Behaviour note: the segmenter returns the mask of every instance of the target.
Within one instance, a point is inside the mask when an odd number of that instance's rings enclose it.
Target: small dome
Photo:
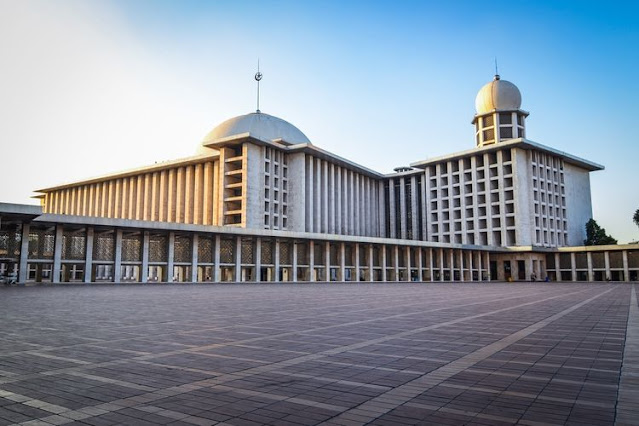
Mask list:
[[[475,101],[475,105],[477,114],[481,114],[497,110],[519,110],[521,106],[521,94],[518,88],[511,82],[500,79],[499,75],[496,75],[494,80],[483,86],[478,93]]]
[[[286,121],[276,117],[260,112],[256,112],[234,117],[225,121],[217,126],[205,136],[203,143],[209,143],[236,135],[247,133],[252,137],[265,141],[270,141],[281,139],[291,144],[310,143],[309,139],[298,128]]]

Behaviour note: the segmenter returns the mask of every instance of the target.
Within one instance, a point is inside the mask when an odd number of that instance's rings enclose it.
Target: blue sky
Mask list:
[[[286,119],[301,129],[314,143],[330,151],[385,173],[397,166],[473,147],[474,97],[481,86],[492,79],[496,56],[502,78],[513,82],[522,90],[522,108],[531,112],[527,123],[529,139],[605,165],[607,169],[591,175],[594,218],[621,242],[639,239],[639,231],[630,218],[639,205],[636,171],[639,154],[639,138],[634,126],[638,120],[639,6],[633,2],[564,2],[550,1],[444,2],[190,1],[0,0],[0,37],[7,42],[0,44],[0,145],[6,175],[0,190],[1,201],[28,202],[33,189],[193,154],[201,138],[220,121],[255,109],[254,73],[258,56],[264,76],[261,88],[261,111]]]

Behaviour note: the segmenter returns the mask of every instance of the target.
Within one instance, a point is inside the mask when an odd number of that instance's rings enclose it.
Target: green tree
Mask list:
[[[585,225],[586,229],[586,234],[587,238],[584,242],[584,245],[588,246],[593,245],[612,245],[617,244],[617,240],[610,236],[606,234],[605,229],[600,227],[594,219],[590,219]]]
[[[633,218],[633,222],[639,227],[639,209],[637,209],[634,214]]]

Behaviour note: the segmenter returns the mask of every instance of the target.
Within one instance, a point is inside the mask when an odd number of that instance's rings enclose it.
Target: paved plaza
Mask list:
[[[0,424],[59,425],[261,425],[385,425],[444,424],[451,425],[562,424],[587,425],[639,424],[639,316],[635,291],[629,284],[554,283],[388,284],[153,285],[69,286],[0,289]]]

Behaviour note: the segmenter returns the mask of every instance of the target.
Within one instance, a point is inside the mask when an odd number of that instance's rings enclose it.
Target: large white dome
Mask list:
[[[265,141],[270,141],[281,139],[291,144],[306,143],[310,143],[310,140],[298,128],[286,121],[274,116],[259,112],[255,112],[235,117],[225,121],[217,126],[205,136],[203,143],[206,144],[225,138],[247,133],[252,137]]]
[[[518,88],[512,82],[501,80],[497,74],[494,80],[488,83],[481,88],[476,97],[475,104],[477,114],[482,114],[496,110],[519,110],[521,106],[521,94]]]

